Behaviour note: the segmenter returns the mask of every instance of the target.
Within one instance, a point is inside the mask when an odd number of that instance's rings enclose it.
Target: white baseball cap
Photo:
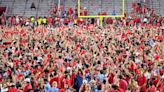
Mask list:
[[[25,80],[26,82],[30,82],[30,78],[26,78]]]

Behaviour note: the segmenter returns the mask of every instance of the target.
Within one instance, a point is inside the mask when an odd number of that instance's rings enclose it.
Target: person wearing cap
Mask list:
[[[32,88],[31,84],[30,83],[30,78],[26,78],[25,81],[26,83],[24,87],[23,92],[27,92],[31,90]]]
[[[18,89],[16,88],[14,83],[12,83],[11,82],[10,87],[7,92],[18,92]]]

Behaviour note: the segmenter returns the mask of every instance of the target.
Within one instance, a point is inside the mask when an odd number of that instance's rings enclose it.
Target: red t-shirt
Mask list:
[[[14,17],[12,21],[15,26],[16,24],[16,19]]]
[[[70,79],[65,79],[64,78],[63,83],[65,86],[67,84],[70,88],[72,85],[72,80]]]
[[[50,24],[52,23],[52,18],[48,17],[47,19],[47,23]]]
[[[9,23],[12,23],[12,17],[9,17],[8,20]]]
[[[108,92],[125,92],[123,89],[119,88],[117,90],[111,89],[108,90]]]
[[[27,83],[29,84],[26,84],[23,90],[23,92],[28,92],[29,89],[33,89],[32,88],[31,84]]]
[[[145,91],[147,92],[156,92],[156,87],[154,86],[152,86]]]
[[[70,15],[74,14],[73,13],[73,9],[71,8],[69,8],[68,13]]]
[[[160,57],[158,56],[160,55],[156,55],[155,54],[154,59],[158,61]]]
[[[127,82],[125,80],[121,79],[120,81],[119,79],[119,87],[125,91],[127,88]]]
[[[57,83],[58,88],[61,88],[60,84],[60,80],[62,80],[58,77],[53,77],[55,78],[50,79],[50,84],[52,88],[52,85],[55,80]]]
[[[164,92],[164,84],[161,84],[160,89],[159,87],[160,92]]]
[[[2,81],[2,75],[0,75],[0,84]]]
[[[143,74],[142,76],[137,77],[136,81],[137,81],[139,86],[141,86],[146,83],[146,78]]]
[[[22,39],[21,44],[26,44],[26,40],[24,39]]]
[[[136,5],[133,1],[132,5],[132,9],[133,9],[137,6]]]
[[[84,10],[84,16],[87,16],[88,15],[88,11],[86,10]]]
[[[142,92],[146,92],[146,85],[145,85],[141,87],[140,90]]]
[[[64,23],[69,23],[71,21],[68,19],[64,19]]]
[[[9,88],[7,92],[18,92],[18,90],[16,88],[12,87],[13,88]]]
[[[134,63],[131,63],[129,67],[130,71],[135,72],[135,70]]]
[[[66,92],[65,89],[60,89],[59,92]]]
[[[113,22],[113,20],[111,18],[107,18],[106,21],[107,24],[112,24]]]
[[[50,44],[52,42],[52,38],[50,37],[47,39]]]
[[[122,88],[118,88],[117,92],[125,92]]]
[[[140,13],[142,14],[143,13],[143,9],[141,7],[140,9]]]
[[[74,83],[74,79],[76,75],[74,72],[71,76],[71,80],[72,84]]]
[[[112,72],[108,78],[109,83],[112,84],[114,83],[114,74]]]

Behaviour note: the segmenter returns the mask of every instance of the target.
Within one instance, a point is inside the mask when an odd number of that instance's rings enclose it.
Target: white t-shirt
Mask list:
[[[148,79],[150,79],[151,75],[149,72],[147,72],[143,75]]]

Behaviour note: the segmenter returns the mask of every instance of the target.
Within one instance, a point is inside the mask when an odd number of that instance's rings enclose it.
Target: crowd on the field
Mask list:
[[[155,11],[133,3],[132,6],[132,13],[128,14],[126,13],[124,18],[120,19],[121,18],[111,19],[113,18],[103,19],[104,27],[99,27],[96,22],[96,19],[82,19],[78,18],[75,11],[70,8],[68,13],[66,13],[65,17],[59,17],[55,15],[52,17],[40,17],[36,19],[35,17],[22,17],[18,16],[14,17],[9,17],[1,16],[0,37],[0,91],[3,92],[164,92],[164,21],[164,17],[156,15]]]

